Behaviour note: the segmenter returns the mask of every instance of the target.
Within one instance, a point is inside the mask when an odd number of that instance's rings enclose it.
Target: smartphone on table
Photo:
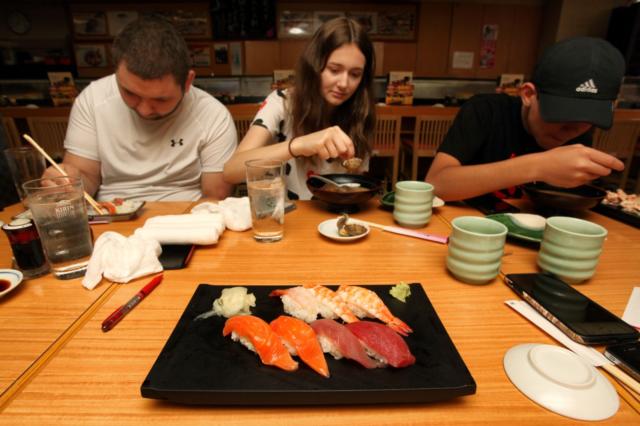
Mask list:
[[[505,276],[505,283],[535,309],[573,340],[586,345],[607,344],[638,340],[640,332],[568,284],[553,275],[542,273],[530,273],[528,274],[509,274]]]
[[[478,210],[484,214],[489,215],[503,213],[518,213],[520,209],[506,202],[493,194],[487,194],[476,197],[465,200],[465,203]]]
[[[640,342],[637,341],[633,342],[623,343],[607,346],[605,350],[604,355],[623,371],[624,371],[636,380],[640,382]]]

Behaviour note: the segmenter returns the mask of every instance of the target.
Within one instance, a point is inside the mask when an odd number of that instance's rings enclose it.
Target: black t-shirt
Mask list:
[[[462,106],[438,151],[454,156],[463,165],[472,165],[492,163],[527,154],[543,151],[534,138],[525,130],[521,116],[522,103],[520,98],[501,94],[475,95]],[[585,145],[591,145],[591,132],[587,132],[566,143],[570,144],[581,143]],[[513,188],[500,190],[499,197],[520,197],[520,191]]]

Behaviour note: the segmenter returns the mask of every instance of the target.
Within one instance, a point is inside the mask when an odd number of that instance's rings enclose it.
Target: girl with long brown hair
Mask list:
[[[252,159],[276,159],[287,161],[286,176],[287,187],[291,198],[308,199],[312,196],[306,186],[306,178],[312,174],[344,173],[343,160],[358,157],[364,159],[358,171],[363,173],[368,167],[370,148],[368,141],[373,133],[375,122],[375,102],[372,86],[375,62],[373,46],[363,28],[354,21],[346,18],[337,18],[323,24],[314,35],[297,64],[295,85],[293,89],[273,91],[264,101],[249,130],[241,142],[236,152],[224,166],[224,178],[229,183],[239,183],[245,180],[245,161]]]

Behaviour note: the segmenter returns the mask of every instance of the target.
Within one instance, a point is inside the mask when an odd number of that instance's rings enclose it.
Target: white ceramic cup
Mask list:
[[[538,266],[544,271],[552,273],[568,283],[578,283],[589,279],[594,275],[607,233],[605,228],[597,224],[581,219],[562,216],[555,216],[547,219],[540,250],[537,259]]]
[[[431,184],[421,181],[401,181],[396,183],[395,188],[395,196],[393,216],[395,221],[402,226],[412,228],[419,228],[425,226],[430,220],[432,213],[432,204],[434,196],[434,188]]]
[[[496,221],[482,217],[468,216],[462,216],[452,220],[452,232],[449,239],[448,254],[446,261],[447,268],[458,280],[472,284],[484,284],[489,282],[497,276],[500,268],[506,237],[508,231],[506,226]]]

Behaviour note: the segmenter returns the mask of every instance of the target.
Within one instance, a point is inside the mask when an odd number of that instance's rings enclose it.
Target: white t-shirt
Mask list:
[[[200,178],[202,173],[221,172],[225,163],[234,152],[237,144],[237,134],[233,120],[228,110],[212,96],[194,86],[187,92],[177,110],[168,117],[158,120],[144,120],[124,103],[118,90],[114,74],[91,83],[74,102],[65,139],[65,149],[75,155],[100,162],[102,181],[97,194],[98,200],[110,200],[117,197],[133,200],[164,201],[198,200],[202,195]]]
[[[288,142],[293,137],[292,124],[292,116],[287,107],[288,99],[288,90],[277,90],[269,94],[256,115],[252,124],[264,127],[272,134],[273,143]],[[286,166],[286,178],[287,190],[295,194],[302,200],[309,200],[312,196],[306,185],[307,178],[313,174],[326,174],[343,173],[347,171],[341,164],[341,159],[325,160],[315,157],[302,157],[290,159]],[[361,171],[368,171],[369,159],[367,155],[360,168]]]

